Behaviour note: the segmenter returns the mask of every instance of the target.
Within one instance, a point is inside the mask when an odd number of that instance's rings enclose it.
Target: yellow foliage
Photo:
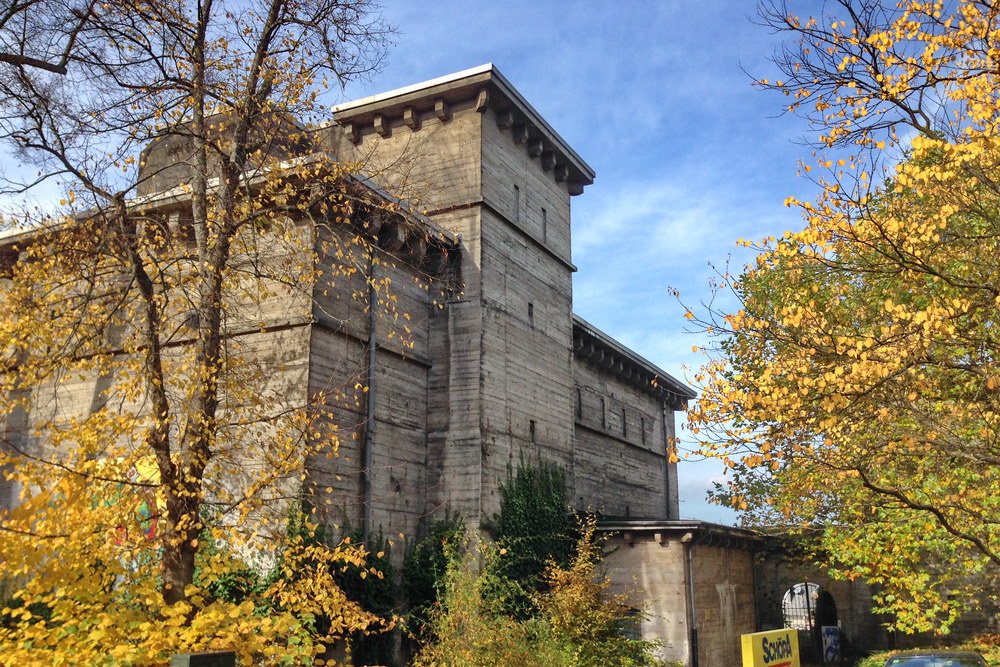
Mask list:
[[[747,511],[747,521],[821,528],[820,552],[842,577],[863,577],[883,587],[877,603],[905,630],[944,630],[973,599],[963,595],[957,576],[976,569],[1000,569],[1000,497],[994,492],[1000,442],[1000,408],[996,391],[1000,360],[996,303],[1000,287],[1000,55],[1000,6],[963,0],[952,4],[904,1],[879,13],[858,12],[855,18],[804,34],[802,20],[767,14],[773,25],[801,37],[807,47],[780,63],[790,76],[781,89],[815,100],[820,143],[829,151],[851,150],[850,158],[818,156],[820,167],[843,166],[841,160],[866,163],[854,180],[823,181],[817,201],[799,203],[806,229],[760,243],[757,261],[727,285],[742,300],[734,311],[700,319],[728,325],[712,333],[723,336],[722,355],[701,369],[701,397],[689,413],[690,428],[702,439],[698,453],[719,458],[732,467],[731,488],[721,499]],[[913,138],[902,161],[896,152],[904,125]],[[831,58],[820,60],[818,41]]]
[[[350,224],[361,207],[399,213],[390,199],[357,184],[358,165],[342,164],[313,149],[315,134],[299,123],[318,111],[328,77],[350,77],[378,60],[384,29],[364,2],[280,1],[234,12],[220,4],[99,2],[91,11],[61,16],[46,5],[23,5],[21,18],[42,32],[3,51],[50,43],[65,51],[65,73],[28,66],[19,73],[19,89],[5,89],[0,135],[28,137],[19,145],[45,176],[67,180],[64,216],[19,220],[4,238],[5,273],[0,281],[0,407],[6,435],[0,463],[14,507],[0,511],[0,561],[3,565],[0,662],[13,665],[166,665],[174,653],[234,648],[243,664],[313,665],[326,658],[327,646],[358,630],[380,632],[388,625],[347,599],[332,574],[347,566],[363,568],[367,554],[359,544],[325,546],[284,531],[294,501],[313,492],[305,461],[338,455],[339,437],[333,414],[338,405],[364,396],[350,388],[357,376],[310,394],[287,322],[312,318],[313,296],[352,283],[387,323],[401,318],[389,279],[368,269],[380,265],[370,235]],[[180,184],[165,194],[156,182],[165,170],[145,162],[147,144],[171,143],[169,176]],[[261,577],[277,567],[278,573],[260,590],[228,596],[221,588],[248,573]],[[55,108],[74,110],[41,127],[31,123]],[[284,308],[285,325],[274,327],[274,308]],[[403,328],[394,334],[408,344],[412,334]]]

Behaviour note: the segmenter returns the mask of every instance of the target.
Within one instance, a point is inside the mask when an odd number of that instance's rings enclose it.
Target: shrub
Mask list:
[[[627,596],[610,594],[610,580],[598,570],[601,560],[601,542],[596,536],[596,521],[592,516],[581,520],[581,530],[571,562],[565,568],[550,560],[544,578],[549,590],[535,597],[542,616],[547,621],[558,644],[572,650],[573,664],[582,667],[600,667],[604,665],[654,665],[658,663],[650,655],[657,645],[646,641],[628,638],[625,633],[626,626],[634,620]]]
[[[483,568],[473,552],[460,553],[452,551],[440,592],[441,600],[429,613],[427,640],[413,661],[413,667],[487,667],[523,667],[527,665],[550,665],[554,667],[570,664],[554,644],[549,628],[539,618],[520,621],[499,612],[494,599],[483,593],[497,575],[488,568]],[[494,554],[490,553],[485,558],[490,559]]]
[[[588,521],[570,557],[569,565],[563,566],[551,559],[541,575],[542,593],[529,590],[520,582],[503,577],[497,563],[509,554],[499,543],[481,546],[479,554],[454,550],[447,567],[440,603],[429,614],[430,638],[422,647],[413,664],[417,667],[469,666],[514,667],[537,665],[548,667],[635,667],[663,665],[651,655],[654,643],[626,638],[622,633],[622,626],[629,621],[629,608],[623,597],[608,595],[610,585],[606,577],[599,575],[600,547],[596,539],[593,521]],[[491,595],[497,589],[516,590],[531,600],[537,612],[533,617],[521,618],[512,614],[504,600]]]
[[[353,663],[359,665],[385,665],[393,662],[394,633],[389,632],[394,627],[398,593],[390,553],[391,545],[380,533],[367,547],[368,555],[364,568],[349,563],[333,573],[333,578],[349,600],[358,604],[366,611],[373,614],[382,620],[382,625],[374,627],[374,632],[367,629],[353,632],[349,639]],[[359,544],[364,539],[360,530],[351,534],[351,540]],[[323,534],[322,539],[328,539]]]
[[[465,533],[464,521],[460,518],[446,515],[445,518],[432,521],[427,524],[426,535],[407,552],[403,565],[400,589],[403,598],[409,609],[407,617],[407,627],[411,633],[419,637],[423,635],[429,619],[430,611],[438,600],[440,588],[443,584],[449,563],[447,552],[458,544]]]
[[[542,461],[535,465],[528,464],[522,459],[515,472],[509,465],[507,481],[500,485],[501,508],[487,527],[499,548],[493,565],[498,575],[487,594],[504,601],[509,612],[523,619],[537,612],[530,592],[540,591],[545,587],[543,576],[550,561],[562,566],[570,562],[576,537],[576,521],[566,501],[566,473],[559,465]],[[510,587],[509,582],[517,582],[518,586]]]

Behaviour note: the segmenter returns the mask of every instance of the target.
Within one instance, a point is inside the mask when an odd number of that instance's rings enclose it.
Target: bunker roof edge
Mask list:
[[[482,65],[444,76],[333,106],[334,122],[342,125],[392,110],[401,113],[403,108],[417,101],[461,95],[490,84],[495,91],[548,141],[576,171],[575,177],[585,185],[593,184],[596,173],[549,124],[524,97],[492,63]],[[490,106],[498,107],[504,105],[492,101]]]

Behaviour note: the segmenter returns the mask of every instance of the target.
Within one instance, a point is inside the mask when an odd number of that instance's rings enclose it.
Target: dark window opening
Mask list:
[[[531,444],[536,442],[536,420],[529,420],[529,435]]]
[[[529,325],[534,328],[534,307],[533,303],[528,303],[528,313]]]
[[[628,433],[627,432],[627,418],[626,409],[622,408],[621,414],[622,422],[622,433],[623,437],[627,437]]]
[[[578,387],[576,390],[576,414],[577,418],[582,418],[583,411],[582,390]]]
[[[601,427],[606,429],[606,403],[604,398],[600,398],[601,418]]]

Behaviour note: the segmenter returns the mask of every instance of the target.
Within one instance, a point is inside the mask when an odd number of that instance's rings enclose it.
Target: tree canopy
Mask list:
[[[279,341],[261,349],[271,313],[309,315],[315,291],[348,279],[386,296],[365,266],[375,261],[371,239],[348,225],[361,205],[392,205],[367,200],[350,178],[353,169],[317,151],[307,123],[321,110],[321,95],[336,82],[379,67],[388,30],[367,0],[299,0],[81,3],[43,0],[12,4],[0,19],[0,136],[21,160],[21,170],[7,165],[4,193],[23,193],[56,182],[65,196],[57,213],[27,209],[4,213],[0,383],[4,432],[2,455],[7,508],[0,514],[0,548],[6,604],[0,616],[0,647],[6,660],[19,664],[162,664],[174,652],[236,647],[245,665],[257,659],[307,665],[325,657],[324,642],[385,625],[338,589],[335,572],[348,566],[381,577],[365,564],[365,548],[346,539],[330,546],[309,537],[315,526],[293,514],[307,485],[302,463],[310,456],[335,456],[339,439],[329,405],[363,396],[363,377],[344,377],[344,386],[309,392]],[[261,591],[235,600],[212,595],[219,581],[250,567],[275,573]],[[169,154],[167,162],[150,159],[156,149]],[[289,515],[299,530],[283,530]]]
[[[720,286],[740,302],[733,312],[688,313],[719,341],[698,377],[703,394],[688,416],[704,453],[725,459],[733,471],[719,497],[745,512],[745,522],[821,531],[817,551],[842,577],[862,577],[878,586],[877,604],[901,631],[944,630],[981,592],[965,587],[964,575],[1000,572],[1000,496],[996,493],[1000,459],[1000,341],[997,328],[1000,305],[1000,146],[997,130],[1000,119],[1000,5],[972,0],[952,2],[842,0],[825,4],[823,15],[800,19],[782,2],[761,5],[762,21],[792,38],[775,59],[785,78],[757,83],[789,97],[788,112],[807,115],[816,133],[814,160],[801,165],[821,190],[815,202],[787,200],[802,211],[806,228],[757,243],[758,259],[738,276],[724,276]]]

